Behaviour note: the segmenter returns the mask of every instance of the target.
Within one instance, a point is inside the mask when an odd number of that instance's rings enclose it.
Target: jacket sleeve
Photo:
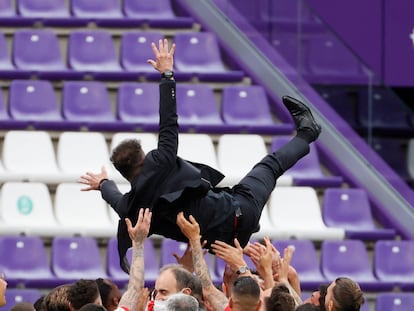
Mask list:
[[[128,206],[127,205],[127,200],[126,196],[121,193],[113,180],[108,180],[103,183],[102,184],[100,189],[102,198],[112,207],[119,216],[120,218],[124,218],[127,217]]]

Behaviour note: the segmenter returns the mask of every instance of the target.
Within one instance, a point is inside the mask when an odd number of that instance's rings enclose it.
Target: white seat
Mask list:
[[[62,183],[57,186],[55,196],[54,204],[56,217],[59,224],[66,230],[70,231],[74,234],[85,236],[102,237],[113,237],[116,233],[116,228],[111,221],[108,212],[108,206],[101,196],[100,191],[80,191],[85,186],[77,183]]]
[[[8,180],[21,181],[35,181],[49,183],[58,183],[61,177],[58,168],[54,149],[51,137],[46,131],[8,131],[5,135],[4,140],[2,157],[5,170],[7,174],[4,178],[8,178]]]
[[[216,169],[218,169],[217,157],[214,145],[212,140],[210,136],[206,134],[180,134],[179,137],[178,151],[178,155],[182,158],[189,161],[201,163],[208,165]]]
[[[270,196],[269,205],[269,214],[276,231],[276,238],[281,239],[309,239],[314,240],[343,239],[345,236],[345,231],[341,228],[331,228],[326,226],[323,221],[319,200],[315,189],[311,187],[276,187]]]
[[[17,234],[34,235],[51,237],[59,234],[61,230],[58,225],[53,210],[52,203],[48,187],[44,183],[34,182],[5,182],[0,190],[0,213],[3,224],[0,228],[0,233],[5,234]]]
[[[119,219],[120,219],[118,215],[108,203],[108,211],[111,222],[116,226],[118,225]],[[124,194],[130,191],[131,187],[129,183],[120,183],[122,184],[117,184],[117,186],[120,192]]]
[[[95,132],[64,132],[59,135],[57,150],[57,162],[62,173],[65,182],[74,182],[78,180],[80,176],[90,171],[96,173],[101,171],[101,167],[104,165],[110,178],[114,178],[115,174],[113,166],[109,160],[109,152],[107,143],[103,134]]]
[[[262,136],[251,134],[224,134],[219,138],[217,152],[218,164],[225,177],[219,186],[232,186],[236,184],[260,161],[268,154],[265,142]],[[278,185],[291,185],[292,181],[291,177],[282,176],[277,181]]]
[[[254,240],[262,239],[266,236],[273,238],[277,236],[277,230],[276,230],[274,225],[271,220],[269,214],[269,209],[268,205],[265,205],[263,209],[259,223],[260,225],[260,230],[257,232],[253,233],[251,238]]]

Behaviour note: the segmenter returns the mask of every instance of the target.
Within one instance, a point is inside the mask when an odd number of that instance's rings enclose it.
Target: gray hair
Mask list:
[[[177,293],[170,296],[167,301],[167,305],[166,310],[169,311],[198,311],[199,309],[199,304],[196,298],[193,297],[193,296],[181,293]]]

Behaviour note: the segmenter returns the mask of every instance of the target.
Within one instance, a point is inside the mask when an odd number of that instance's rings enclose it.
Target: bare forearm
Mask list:
[[[272,269],[268,269],[268,271],[265,270],[263,273],[264,285],[265,289],[272,288],[273,288],[275,284],[273,276]]]
[[[290,294],[291,294],[295,301],[295,305],[297,306],[302,304],[303,302],[301,298],[296,291],[291,285],[288,280],[284,280],[286,281],[281,281],[281,283],[285,285],[289,290]]]

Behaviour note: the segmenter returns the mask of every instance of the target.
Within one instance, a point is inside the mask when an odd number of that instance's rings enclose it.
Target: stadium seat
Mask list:
[[[27,127],[27,122],[22,122],[11,118],[8,112],[8,105],[6,105],[1,87],[0,89],[0,121],[4,130],[9,130],[26,129]]]
[[[16,15],[12,0],[5,0],[0,2],[0,17],[4,18],[5,17],[15,17]]]
[[[121,11],[120,2],[117,0],[101,0],[97,1],[85,0],[71,0],[70,2],[72,15],[80,18],[86,18],[93,21],[104,19],[114,19],[116,21],[124,17]]]
[[[225,67],[221,56],[218,43],[215,34],[208,32],[177,32],[174,37],[174,41],[180,48],[180,52],[175,57],[175,67],[178,71],[190,73],[201,81],[237,82],[242,80],[244,76],[243,71],[230,70]]]
[[[215,98],[214,92],[210,86],[202,84],[177,84],[177,111],[179,118],[180,129],[184,131],[209,132],[209,133],[220,132],[224,131],[224,125],[219,112],[218,104]]]
[[[153,52],[151,46],[151,42],[158,44],[159,39],[163,39],[164,37],[160,31],[138,31],[127,31],[123,33],[121,37],[120,56],[120,62],[123,69],[130,72],[135,72],[139,76],[143,76],[149,80],[154,81],[158,81],[160,76],[158,72],[149,64],[147,62],[148,59],[153,58]],[[176,72],[175,76],[179,81],[180,73]]]
[[[329,188],[324,191],[322,211],[324,222],[330,227],[337,227],[345,229],[346,238],[351,239],[371,240],[388,239],[393,239],[396,235],[395,229],[380,228],[375,225],[367,193],[364,189],[350,188]]]
[[[403,291],[410,291],[414,290],[414,241],[410,240],[383,240],[375,242],[374,253],[374,272],[378,279],[382,281],[392,282],[396,286]]]
[[[317,147],[315,144],[311,144],[309,154],[299,160],[297,163],[284,173],[284,176],[290,176],[293,180],[293,184],[296,186],[329,187],[340,187],[344,179],[340,176],[326,175],[322,170]],[[272,140],[271,147],[271,151],[274,152],[278,150],[293,138],[290,136],[275,136]]]
[[[214,145],[211,137],[207,134],[196,134],[182,133],[184,134],[179,134],[178,155],[182,158],[193,162],[202,163],[210,166],[216,169],[218,169],[217,157]],[[197,146],[197,148],[193,147]]]
[[[0,77],[7,79],[24,79],[30,77],[30,71],[16,68],[15,67],[11,60],[11,54],[5,37],[3,32],[0,32]],[[4,19],[1,16],[0,20]]]
[[[63,0],[45,1],[43,0],[20,0],[16,1],[17,11],[19,15],[25,18],[50,19],[62,18],[67,19],[71,17],[67,5],[67,1]]]
[[[367,291],[389,291],[393,289],[393,285],[392,282],[386,280],[382,281],[375,277],[373,270],[373,265],[368,255],[368,252],[364,243],[360,240],[345,240],[341,241],[323,241],[321,247],[321,262],[322,272],[328,280],[334,280],[339,276],[347,276],[360,284],[362,290]]]
[[[34,304],[38,298],[39,299],[42,295],[42,291],[38,289],[18,288],[8,288],[6,291],[5,295],[6,301],[6,305],[5,305],[1,307],[5,310],[11,310],[11,309],[15,304],[23,302],[28,302],[32,304]]]
[[[108,91],[104,83],[100,81],[65,81],[64,83],[62,97],[62,114],[66,121],[79,129],[87,128],[91,131],[95,130],[102,131],[115,131],[125,129],[126,125],[124,125],[116,119],[112,106]]]
[[[103,264],[96,239],[89,237],[57,237],[53,239],[51,247],[51,264],[52,270],[61,283],[71,283],[79,280],[80,279],[87,279],[106,278],[107,274],[105,273]],[[89,218],[88,221],[94,221],[94,218]]]
[[[42,129],[51,130],[66,129],[65,124],[60,111],[58,100],[51,82],[44,80],[13,80],[10,85],[9,91],[8,108],[11,117],[17,122],[25,123],[27,128],[32,127],[37,130]]]
[[[129,124],[133,131],[158,131],[159,125],[159,88],[158,84],[154,83],[122,82],[118,87],[117,104],[117,113],[118,119],[122,121],[124,125]]]
[[[274,226],[274,225],[271,220],[269,214],[269,208],[266,204],[263,208],[259,223],[259,230],[260,231],[253,233],[251,238],[257,240],[262,239],[266,236],[270,238],[272,238],[277,235],[277,231]]]
[[[7,256],[1,256],[0,261],[0,269],[6,276],[9,287],[17,287],[21,286],[43,288],[50,288],[57,285],[56,279],[51,270],[49,264],[46,249],[41,238],[34,236],[0,236],[0,254],[7,254]]]
[[[136,0],[123,0],[123,12],[130,20],[139,20],[146,24],[152,28],[191,28],[194,22],[192,18],[177,16],[174,12],[170,0],[134,1]]]
[[[269,215],[277,233],[277,239],[306,239],[319,241],[328,240],[340,240],[344,238],[345,234],[344,229],[340,228],[328,228],[323,221],[318,196],[315,189],[311,187],[276,187],[270,196],[269,205]]]
[[[67,232],[72,232],[72,235],[90,236],[100,238],[107,238],[116,235],[116,226],[109,217],[108,208],[107,204],[102,198],[99,192],[93,191],[84,192],[80,190],[86,186],[75,183],[61,183],[57,186],[54,201],[55,215],[60,226]]]
[[[414,304],[414,293],[398,293],[392,292],[394,293],[379,293],[376,298],[375,305],[375,311],[411,311]]]
[[[330,279],[326,279],[321,270],[319,259],[315,246],[311,240],[273,240],[272,243],[283,256],[284,249],[289,246],[294,247],[294,251],[291,264],[294,267],[298,274],[300,279],[301,288],[305,290],[313,290],[322,284],[329,284],[333,281]]]
[[[146,154],[152,150],[157,148],[158,141],[157,140],[157,135],[153,133],[136,133],[118,132],[113,135],[111,140],[110,147],[111,152],[118,144],[127,139],[136,139],[140,141],[143,150]]]
[[[108,276],[119,286],[124,286],[128,283],[129,277],[122,269],[121,270],[119,256],[117,248],[117,238],[112,238],[108,241],[107,250],[107,257],[106,259]],[[159,260],[153,243],[151,239],[146,239],[144,246],[144,255],[145,277],[144,275],[145,282],[145,286],[149,287],[153,287],[158,276],[160,267]],[[130,264],[131,263],[132,253],[132,249],[127,250],[127,258]]]
[[[48,237],[64,234],[58,225],[55,217],[49,190],[46,184],[35,182],[5,182],[0,189],[0,212],[3,223],[0,229],[1,234],[9,234],[19,235],[21,234]]]
[[[268,100],[263,87],[258,85],[240,86],[235,86],[225,86],[222,91],[221,110],[222,118],[227,125],[236,127],[239,131],[250,133],[265,134],[271,134],[280,133],[278,130],[280,124],[276,124],[273,120]],[[289,124],[287,131],[288,134],[292,131]]]
[[[4,137],[2,159],[6,172],[12,176],[14,181],[36,181],[48,183],[57,183],[61,178],[56,159],[53,145],[51,137],[48,132],[42,131],[7,131]]]

